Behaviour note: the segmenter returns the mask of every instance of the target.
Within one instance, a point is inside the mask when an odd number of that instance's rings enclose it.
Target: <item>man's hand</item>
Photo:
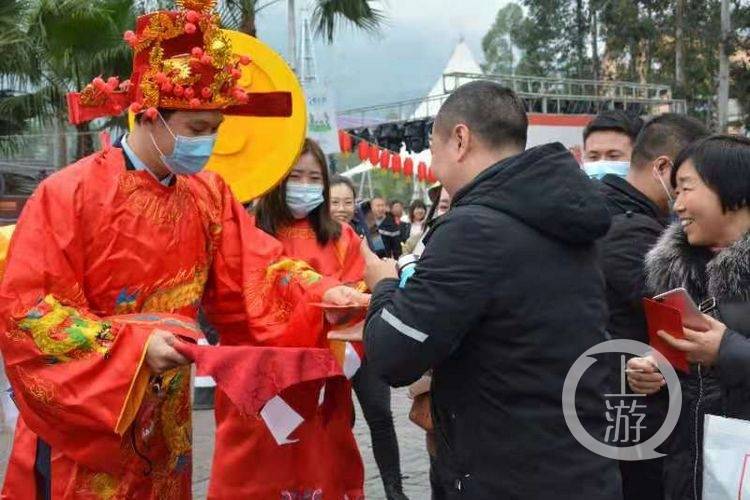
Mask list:
[[[189,364],[192,362],[174,349],[173,345],[180,341],[172,334],[162,330],[155,330],[149,340],[145,358],[145,360],[152,372],[158,375],[175,368]]]
[[[727,328],[724,324],[708,315],[703,315],[709,324],[709,329],[706,331],[697,331],[683,327],[685,339],[677,339],[663,331],[657,332],[660,337],[671,346],[686,353],[687,360],[692,363],[698,363],[709,366],[714,364],[718,355],[720,345]]]
[[[371,295],[360,292],[348,286],[341,285],[329,289],[323,296],[323,302],[327,304],[347,306],[348,305],[357,306],[366,308],[369,304]],[[327,309],[325,312],[326,321],[332,325],[345,324],[351,321],[361,314],[360,310],[354,309]]]
[[[391,259],[380,259],[371,250],[366,240],[364,238],[360,248],[365,261],[365,281],[369,290],[373,290],[378,283],[384,279],[391,278],[398,278],[397,264],[395,260]]]
[[[370,301],[370,294],[366,294],[358,291],[353,288],[344,285],[340,285],[331,288],[326,291],[322,297],[322,301],[327,304],[338,305],[344,306],[349,305],[367,307]]]
[[[630,359],[627,364],[627,379],[630,387],[635,393],[651,395],[657,392],[666,384],[664,377],[658,370],[656,360],[651,356],[635,357]]]

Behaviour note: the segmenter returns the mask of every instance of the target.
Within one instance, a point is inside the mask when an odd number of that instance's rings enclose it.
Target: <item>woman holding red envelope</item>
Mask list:
[[[678,339],[664,332],[658,333],[668,345],[685,353],[690,364],[690,373],[680,375],[683,398],[683,407],[677,427],[665,446],[664,479],[665,499],[700,499],[702,491],[702,469],[703,420],[706,413],[750,420],[750,139],[735,136],[713,136],[692,144],[678,156],[671,174],[671,182],[676,194],[674,209],[680,221],[669,228],[646,257],[647,285],[655,295],[680,287],[685,288],[696,302],[704,304],[708,326],[705,331],[696,331],[684,327],[684,338]],[[650,358],[632,358],[629,363],[628,381],[633,391],[652,395],[664,386],[663,378]]]

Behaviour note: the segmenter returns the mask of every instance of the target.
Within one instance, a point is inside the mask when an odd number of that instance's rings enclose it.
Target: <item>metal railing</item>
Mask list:
[[[615,81],[602,81],[507,75],[490,75],[467,73],[451,73],[443,75],[444,94],[377,105],[344,110],[339,115],[339,120],[344,128],[376,125],[382,123],[434,117],[451,92],[460,85],[480,79],[496,81],[516,91],[526,102],[529,112],[569,114],[594,114],[607,109],[624,109],[646,114],[652,114],[666,112],[687,113],[686,100],[673,99],[671,89],[668,85],[654,84],[643,84]]]

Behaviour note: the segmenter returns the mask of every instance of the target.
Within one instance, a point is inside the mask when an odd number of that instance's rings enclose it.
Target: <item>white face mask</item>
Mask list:
[[[286,202],[293,216],[297,219],[302,219],[319,206],[324,203],[323,186],[320,184],[306,184],[293,182],[289,181],[286,187]]]
[[[606,175],[611,174],[616,175],[622,178],[626,178],[630,165],[630,161],[619,161],[599,160],[601,161],[587,162],[583,162],[583,169],[589,177],[596,179],[600,179]]]

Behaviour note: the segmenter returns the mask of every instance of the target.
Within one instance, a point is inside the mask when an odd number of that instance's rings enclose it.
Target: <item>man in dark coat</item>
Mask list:
[[[567,373],[581,353],[605,340],[606,303],[595,244],[609,229],[610,217],[603,198],[562,144],[548,144],[524,152],[528,123],[523,102],[510,89],[482,80],[462,86],[447,99],[437,117],[432,140],[433,168],[446,190],[454,196],[451,210],[437,221],[427,237],[426,248],[411,277],[399,282],[392,267],[366,252],[366,279],[374,292],[365,327],[366,350],[369,364],[393,386],[408,385],[433,368],[432,413],[438,442],[436,478],[449,498],[494,499],[561,499],[614,500],[622,497],[617,463],[597,455],[582,446],[569,431],[562,411],[562,388]],[[601,440],[606,430],[605,407],[607,364],[595,363],[577,385],[576,411],[592,435]]]
[[[625,179],[611,173],[602,178],[601,189],[607,200],[607,206],[613,218],[611,227],[601,245],[602,264],[606,282],[607,301],[609,308],[608,332],[613,338],[635,340],[645,343],[649,341],[641,299],[648,294],[644,288],[644,259],[649,249],[654,246],[669,222],[670,201],[673,197],[669,179],[672,165],[679,152],[689,144],[709,133],[699,121],[687,116],[669,113],[658,116],[647,123],[638,136],[633,150],[631,164]],[[637,462],[620,461],[625,500],[663,500],[662,473],[663,458]],[[663,424],[669,397],[666,391],[648,400],[643,423],[646,429],[641,436],[641,443],[651,437]],[[622,372],[618,355],[613,361],[611,387],[619,387]]]

